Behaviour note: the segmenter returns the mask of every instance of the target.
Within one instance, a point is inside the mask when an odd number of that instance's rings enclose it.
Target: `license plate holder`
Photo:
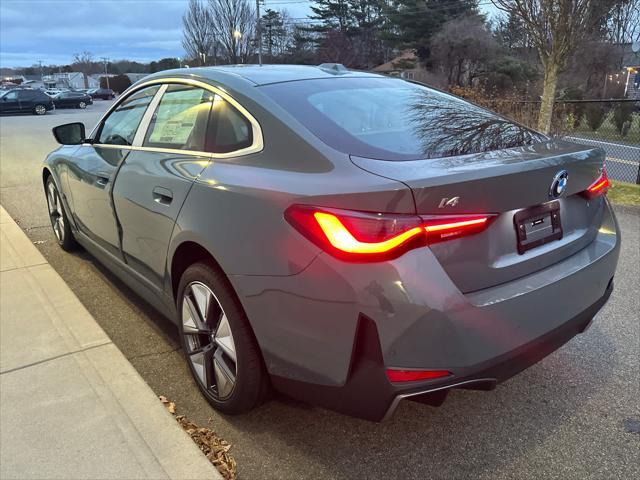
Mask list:
[[[529,250],[553,241],[562,239],[563,234],[560,216],[560,203],[557,201],[547,203],[529,208],[517,212],[514,216],[514,225],[516,230],[518,253],[522,255]]]

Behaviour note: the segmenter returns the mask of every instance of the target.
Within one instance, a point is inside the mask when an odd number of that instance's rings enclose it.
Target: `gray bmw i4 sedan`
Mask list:
[[[53,229],[61,247],[68,251],[80,244],[177,325],[188,365],[200,390],[213,406],[227,413],[243,413],[263,402],[271,388],[299,399],[359,417],[380,420],[391,414],[400,399],[407,398],[438,406],[452,388],[488,390],[548,355],[586,328],[610,296],[620,247],[620,232],[605,194],[609,185],[601,149],[553,139],[451,95],[404,80],[348,70],[337,64],[319,66],[234,66],[173,70],[147,76],[124,92],[88,135],[80,122],[54,128],[60,147],[45,159],[42,178]]]

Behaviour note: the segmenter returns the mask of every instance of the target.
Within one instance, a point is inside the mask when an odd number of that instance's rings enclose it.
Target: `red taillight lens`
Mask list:
[[[471,234],[476,233],[485,229],[492,216],[482,215],[469,215],[467,216],[438,216],[422,217],[424,222],[424,228],[427,233],[428,243],[433,243]]]
[[[395,258],[411,248],[475,233],[485,228],[492,216],[482,215],[460,216],[437,216],[421,217],[414,215],[390,214],[381,214],[299,205],[294,205],[285,211],[285,218],[304,235],[319,246],[333,255],[343,259],[357,261],[377,261]]]
[[[412,215],[399,215],[377,214],[300,205],[294,205],[285,211],[285,218],[309,239],[325,250],[340,258],[360,261],[389,259],[400,255],[411,245],[424,244],[424,236],[421,219]]]
[[[411,370],[391,369],[387,369],[386,374],[389,381],[394,383],[401,382],[405,382],[443,378],[452,375],[448,370]]]
[[[611,184],[609,180],[605,169],[603,169],[601,174],[583,193],[589,198],[594,198],[606,194]]]

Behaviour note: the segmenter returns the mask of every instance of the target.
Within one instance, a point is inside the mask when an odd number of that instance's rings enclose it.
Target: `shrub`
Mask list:
[[[111,89],[118,93],[121,93],[128,88],[131,84],[129,76],[120,74],[122,75],[118,75],[110,77],[109,78],[108,84]],[[100,84],[101,88],[107,88],[107,79],[104,77],[100,77]]]
[[[601,104],[589,104],[585,109],[585,114],[587,122],[590,128],[594,131],[598,130],[604,121],[607,112],[605,107]]]
[[[567,127],[577,129],[580,125],[585,112],[585,103],[576,102],[574,103],[566,103],[568,115],[567,122]],[[563,100],[583,100],[584,94],[580,88],[576,87],[568,87],[563,93],[560,98]]]
[[[634,107],[633,102],[620,102],[614,107],[613,116],[612,120],[617,130],[623,138],[628,133],[631,123]]]

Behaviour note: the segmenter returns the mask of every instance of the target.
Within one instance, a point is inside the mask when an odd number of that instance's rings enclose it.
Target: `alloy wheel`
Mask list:
[[[48,184],[47,193],[47,199],[49,215],[54,232],[59,242],[64,242],[65,228],[64,218],[58,192],[53,182]]]
[[[35,108],[35,113],[38,115],[42,115],[46,114],[46,107],[42,105],[36,105]]]
[[[80,102],[78,106],[79,106],[80,109],[85,109],[86,107],[86,103],[84,102]]]
[[[236,384],[237,368],[237,361],[235,344],[228,318],[221,305],[211,289],[201,282],[192,282],[185,288],[182,304],[182,333],[185,338],[186,353],[198,380],[202,386],[220,400],[227,398],[232,394]]]

